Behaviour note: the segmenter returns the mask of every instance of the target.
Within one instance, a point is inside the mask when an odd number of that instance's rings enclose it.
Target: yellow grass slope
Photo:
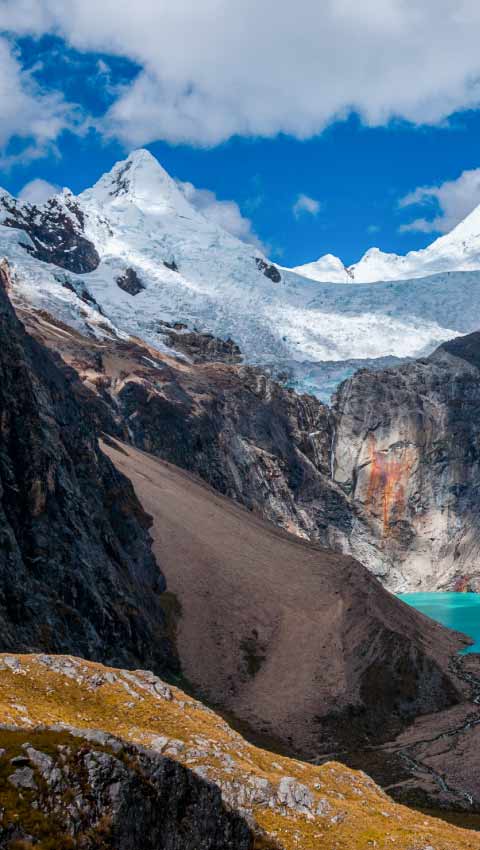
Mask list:
[[[151,673],[123,671],[69,657],[30,655],[0,655],[0,724],[25,729],[48,726],[102,731],[139,744],[173,758],[218,784],[227,803],[245,814],[259,827],[258,848],[264,846],[261,834],[283,850],[372,850],[480,850],[480,834],[456,828],[393,803],[367,776],[333,762],[317,767],[276,755],[250,745],[219,716],[176,688],[167,686]]]

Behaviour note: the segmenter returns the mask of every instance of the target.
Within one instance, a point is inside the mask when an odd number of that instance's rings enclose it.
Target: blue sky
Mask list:
[[[221,98],[211,82],[206,110],[211,109],[211,124],[199,117],[198,126],[186,131],[173,112],[178,97],[155,113],[155,89],[146,87],[141,107],[128,101],[149,62],[138,49],[114,42],[114,49],[96,50],[84,35],[79,46],[73,37],[51,35],[47,17],[32,34],[18,25],[9,29],[6,41],[16,64],[20,84],[28,94],[24,127],[16,114],[12,120],[12,133],[4,138],[0,184],[15,194],[36,177],[77,192],[88,186],[134,147],[147,146],[173,176],[215,193],[217,199],[235,201],[272,257],[285,265],[297,265],[330,251],[351,264],[373,243],[383,250],[401,253],[424,246],[480,201],[479,155],[480,113],[471,94],[447,98],[447,106],[421,124],[421,106],[402,107],[405,115],[386,112],[384,121],[366,115],[367,107],[337,109],[329,118],[318,117],[319,127],[304,131],[305,115],[298,115],[296,124],[278,110],[265,130],[263,108],[236,119],[240,127],[248,123],[248,132],[234,132],[235,97],[225,114],[219,112],[213,97]],[[47,127],[42,127],[31,101],[36,100],[47,116]],[[443,193],[419,194],[418,187],[436,187],[448,184]],[[416,191],[421,204],[399,206],[401,200]],[[312,203],[295,215],[295,202],[304,194]],[[28,109],[40,128],[29,135]],[[420,217],[420,229],[400,229]],[[440,218],[438,231],[427,225],[436,216]],[[458,180],[464,171],[472,173],[459,188]],[[438,83],[434,81],[432,98],[437,97]],[[213,125],[217,136],[208,137]],[[123,107],[120,124],[118,103]],[[369,99],[376,105],[376,92]],[[286,133],[290,121],[293,131]]]

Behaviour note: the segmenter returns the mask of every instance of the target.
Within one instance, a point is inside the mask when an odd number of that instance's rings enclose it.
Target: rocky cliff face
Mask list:
[[[0,723],[0,757],[0,847],[10,850],[25,850],[33,844],[41,850],[194,850],[319,850],[391,850],[480,850],[480,836],[397,805],[366,775],[331,761],[317,767],[254,747],[214,712],[147,672],[113,669],[74,658],[0,655]]]
[[[340,387],[334,408],[336,421],[334,479],[342,488],[368,527],[367,535],[354,532],[351,539],[352,550],[392,589],[427,590],[480,590],[480,522],[478,510],[478,487],[480,479],[480,333],[474,333],[443,345],[427,359],[378,372],[359,372]]]
[[[74,729],[62,731],[47,729],[39,731],[0,730],[0,800],[2,807],[0,818],[0,848],[52,847],[61,850],[149,850],[251,850],[253,843],[251,831],[242,816],[224,807],[219,789],[175,761],[101,733],[84,733]]]
[[[23,314],[29,330],[68,363],[73,388],[92,411],[99,428],[198,475],[223,494],[254,510],[284,529],[338,551],[354,555],[393,590],[480,588],[479,522],[476,509],[476,488],[480,473],[477,447],[480,395],[480,335],[474,334],[443,345],[429,358],[378,371],[360,371],[342,385],[332,409],[310,396],[300,396],[252,367],[231,362],[228,344],[181,328],[168,329],[170,345],[179,345],[183,359],[176,359],[132,340],[91,340],[47,317],[30,311]]]
[[[178,346],[184,356],[181,360],[159,352],[135,340],[95,340],[81,335],[47,315],[27,311],[20,313],[31,334],[61,357],[68,366],[73,389],[96,418],[99,428],[200,476],[221,493],[260,513],[279,526],[299,535],[334,547],[348,549],[348,540],[354,521],[348,498],[340,486],[331,481],[331,451],[334,434],[334,420],[329,409],[311,396],[300,396],[264,375],[259,370],[233,362],[239,358],[237,346],[201,334],[170,329],[169,343]]]
[[[259,512],[285,529],[327,544],[333,542],[352,523],[347,499],[339,488],[331,484],[329,476],[330,446],[332,424],[329,410],[311,397],[298,395],[283,388],[251,367],[226,368],[217,363],[200,369],[163,368],[164,379],[158,387],[158,374],[145,381],[128,382],[117,395],[135,445],[199,475],[220,492]],[[157,387],[151,391],[152,378]]]
[[[74,197],[66,190],[62,195],[52,198],[40,209],[34,205],[21,203],[7,194],[0,194],[0,220],[3,225],[24,231],[27,237],[24,241],[24,247],[33,257],[44,262],[54,264],[75,273],[80,274],[93,271],[98,266],[100,259],[95,246],[86,237],[84,233],[85,218],[80,206]]]
[[[94,424],[72,393],[68,382],[47,351],[27,334],[10,306],[6,291],[10,283],[6,266],[0,267],[0,647],[4,650],[45,650],[77,653],[92,658],[110,659],[128,665],[146,664],[165,671],[171,663],[162,610],[163,577],[151,553],[148,529],[150,522],[136,498],[130,483],[117,471],[99,449]]]

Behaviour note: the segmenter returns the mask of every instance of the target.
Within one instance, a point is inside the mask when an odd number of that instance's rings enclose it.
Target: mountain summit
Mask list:
[[[109,173],[102,176],[92,189],[84,191],[80,196],[81,202],[87,204],[98,204],[102,206],[121,206],[129,202],[158,215],[164,214],[191,215],[195,213],[176,183],[151,153],[145,149],[140,149],[131,153],[126,160],[118,162]]]
[[[475,213],[454,231],[425,250],[400,258],[372,248],[357,266],[346,269],[338,258],[327,255],[311,267],[294,270],[278,267],[253,246],[238,239],[194,207],[179,185],[147,150],[138,150],[116,165],[91,188],[76,196],[66,190],[39,206],[19,202],[7,194],[0,195],[0,257],[6,257],[13,271],[13,299],[48,311],[67,324],[98,337],[107,334],[138,337],[160,351],[165,350],[165,323],[178,322],[224,340],[233,339],[240,347],[247,363],[262,364],[289,374],[295,387],[325,394],[324,380],[316,367],[319,362],[351,362],[337,371],[339,379],[348,376],[357,365],[392,356],[402,358],[428,354],[444,341],[476,329],[475,318],[480,307],[480,255],[475,253],[478,242]],[[359,287],[362,277],[371,280],[403,280]],[[450,269],[469,268],[467,275]],[[315,276],[331,282],[319,283]],[[334,280],[352,285],[335,285]]]
[[[423,277],[436,274],[455,271],[480,271],[480,204],[461,222],[452,231],[437,239],[425,249],[410,252],[404,256],[391,253],[386,253],[375,247],[368,250],[358,263],[346,267],[339,258],[329,254],[322,256],[316,261],[296,267],[294,271],[316,281],[344,283],[365,283]]]

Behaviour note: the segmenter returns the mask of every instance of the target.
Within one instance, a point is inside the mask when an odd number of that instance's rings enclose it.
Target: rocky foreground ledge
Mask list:
[[[0,655],[0,847],[19,850],[34,846],[41,850],[95,850],[110,848],[117,850],[198,850],[262,848],[266,850],[358,850],[396,848],[403,850],[480,850],[480,834],[462,830],[394,803],[368,776],[332,762],[317,767],[276,755],[250,745],[218,715],[148,672],[117,670],[70,657],[39,655]]]

